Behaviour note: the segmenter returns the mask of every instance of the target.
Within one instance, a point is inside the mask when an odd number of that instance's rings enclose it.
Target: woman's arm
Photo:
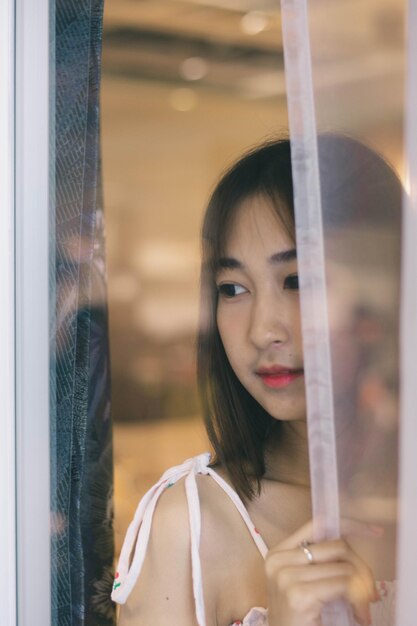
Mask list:
[[[360,557],[356,554],[345,540],[323,541],[309,546],[313,559],[313,563],[309,563],[307,556],[299,546],[302,541],[312,536],[312,526],[310,522],[268,553],[265,564],[268,586],[269,614],[269,626],[317,626],[321,624],[320,615],[325,604],[342,598],[351,604],[356,619],[364,626],[370,626],[370,603],[379,599],[372,572]],[[352,533],[367,534],[374,537],[376,532],[366,525],[353,522],[349,522]]]
[[[190,534],[187,502],[183,480],[165,491],[158,502],[153,518],[151,534],[143,567],[137,582],[126,603],[121,608],[119,626],[196,626],[196,613],[192,586]]]

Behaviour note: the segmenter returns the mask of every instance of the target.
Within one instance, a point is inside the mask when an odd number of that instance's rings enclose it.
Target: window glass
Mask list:
[[[196,389],[195,354],[199,301],[200,231],[203,212],[211,190],[222,171],[246,149],[269,137],[288,133],[279,10],[273,2],[252,2],[250,7],[176,2],[133,3],[107,0],[104,16],[102,97],[103,160],[112,366],[112,410],[114,422],[116,537],[116,551],[120,550],[121,542],[141,495],[171,466],[208,449]]]

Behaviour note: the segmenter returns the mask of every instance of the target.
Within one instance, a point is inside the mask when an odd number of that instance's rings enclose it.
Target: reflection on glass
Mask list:
[[[379,580],[395,579],[395,540],[398,454],[398,343],[402,188],[399,178],[390,166],[372,150],[347,138],[336,138],[330,135],[319,139],[319,153],[329,307],[331,349],[341,514],[384,527],[384,541],[358,543],[358,548],[372,566]]]

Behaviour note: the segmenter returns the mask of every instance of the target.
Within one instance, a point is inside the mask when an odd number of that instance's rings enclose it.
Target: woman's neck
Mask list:
[[[308,448],[307,425],[305,421],[281,422],[279,432],[273,436],[266,450],[265,458],[266,464],[266,472],[263,478],[297,486],[307,487],[310,486],[310,478]]]

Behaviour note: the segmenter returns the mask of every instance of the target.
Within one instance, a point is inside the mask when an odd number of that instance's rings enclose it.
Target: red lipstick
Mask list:
[[[273,366],[268,368],[260,368],[255,372],[266,386],[276,389],[285,387],[298,378],[304,375],[303,369],[295,369],[278,366]]]

